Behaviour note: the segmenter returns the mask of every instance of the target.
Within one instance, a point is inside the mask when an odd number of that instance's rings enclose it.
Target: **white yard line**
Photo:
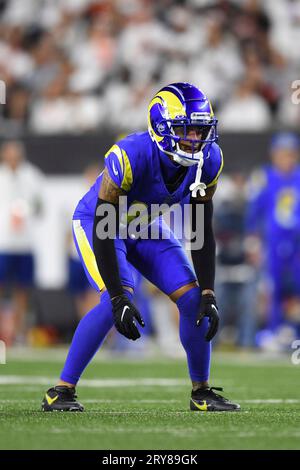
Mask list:
[[[131,387],[180,387],[188,385],[188,381],[184,379],[155,378],[123,379],[83,379],[79,382],[82,387],[93,388],[108,388]],[[24,386],[23,391],[36,391],[38,386],[49,386],[57,381],[54,377],[40,376],[2,375],[0,378],[0,385],[8,385],[6,386],[20,385]],[[239,403],[250,404],[296,404],[300,403],[300,399],[296,398],[283,399],[279,398],[260,399],[238,399]],[[128,403],[139,403],[143,404],[178,403],[181,401],[172,399],[168,400],[156,399],[141,399],[139,400],[124,400]],[[115,403],[115,404],[125,402],[121,399],[86,399],[84,403]],[[30,402],[34,403],[37,400],[0,399],[0,403],[7,403]]]
[[[161,399],[125,399],[127,400],[119,399],[84,399],[84,403],[95,404],[124,404],[124,400],[126,403],[145,404],[159,404],[180,403],[180,400],[170,399],[171,400]],[[30,402],[35,403],[38,401],[35,399],[0,399],[0,404],[11,403],[26,403]]]
[[[256,351],[236,351],[230,352],[216,350],[213,355],[213,360],[216,364],[251,365],[259,367],[267,365],[274,366],[283,365],[288,366],[292,366],[290,359],[290,354],[276,353]],[[64,347],[59,346],[51,348],[35,348],[27,346],[25,347],[13,347],[8,349],[7,354],[7,362],[11,361],[32,362],[61,362],[65,360],[68,350],[68,346]],[[164,356],[157,346],[153,351],[153,354],[147,357],[137,355],[133,357],[130,355],[130,351],[126,354],[122,355],[114,353],[104,348],[93,358],[93,363],[112,362],[153,362],[163,364],[172,362],[172,359]],[[185,361],[184,357],[178,361]]]
[[[126,379],[117,378],[119,379],[82,379],[79,384],[84,387],[96,388],[101,387],[122,387],[151,386],[160,386],[164,387],[177,386],[185,386],[189,383],[186,379],[152,378]],[[57,381],[57,377],[35,376],[9,375],[2,375],[0,378],[0,385],[51,385]]]
[[[126,403],[145,404],[172,404],[180,403],[181,400],[170,399],[170,400],[159,399],[155,400],[147,399],[135,399],[137,400],[127,399],[124,400],[120,399],[83,399],[82,401],[86,404],[122,404]],[[240,403],[247,404],[267,404],[271,405],[276,404],[300,404],[300,399],[254,399],[252,400],[236,400]],[[39,400],[36,399],[0,399],[0,404],[35,403]]]
[[[121,404],[125,402],[127,403],[150,404],[159,404],[180,403],[182,400],[172,399],[128,399],[102,399],[84,399],[84,403],[97,404],[102,404],[100,403],[109,404]],[[296,404],[300,403],[300,399],[253,399],[245,400],[241,399],[243,400],[238,400],[239,403],[252,404]],[[34,403],[38,400],[34,399],[0,399],[0,403],[26,403],[30,402]]]
[[[291,404],[296,403],[294,404],[300,403],[300,399],[279,399],[272,398],[268,399],[255,399],[237,400],[241,403],[258,404],[283,404],[281,403],[287,404]]]

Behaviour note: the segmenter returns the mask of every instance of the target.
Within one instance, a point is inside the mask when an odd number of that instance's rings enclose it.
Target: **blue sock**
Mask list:
[[[86,314],[79,323],[75,332],[68,354],[65,364],[60,377],[64,381],[76,385],[82,373],[97,351],[114,323],[113,319],[111,303],[109,295],[106,290],[101,296],[100,303],[94,307],[91,311]],[[126,293],[131,300],[133,296],[129,291],[125,290]]]
[[[205,340],[205,336],[208,326],[208,319],[204,318],[199,326],[196,326],[196,318],[199,310],[201,298],[201,293],[200,288],[196,287],[191,289],[180,297],[177,302],[178,309],[180,314],[179,327],[180,340],[186,352],[190,377],[192,381],[198,381],[200,382],[208,380],[210,367],[211,344]]]

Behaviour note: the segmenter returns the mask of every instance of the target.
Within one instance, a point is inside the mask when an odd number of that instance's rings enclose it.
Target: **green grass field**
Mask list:
[[[41,413],[40,408],[41,399],[46,388],[54,383],[62,364],[64,353],[49,350],[27,354],[8,354],[7,365],[0,365],[0,449],[188,449],[300,449],[300,366],[292,365],[289,357],[277,361],[264,359],[258,355],[249,355],[218,353],[214,355],[211,385],[224,386],[224,395],[239,402],[242,407],[241,413],[193,413],[188,410],[190,386],[187,376],[185,361],[181,360],[174,361],[163,359],[136,361],[109,359],[100,356],[89,367],[78,390],[80,401],[85,405],[86,413]]]

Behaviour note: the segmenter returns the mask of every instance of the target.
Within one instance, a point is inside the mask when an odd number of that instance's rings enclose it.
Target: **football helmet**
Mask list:
[[[206,145],[217,141],[217,122],[210,102],[203,92],[195,86],[188,83],[174,83],[160,89],[149,104],[148,113],[148,130],[152,140],[156,143],[160,150],[173,157],[174,161],[185,166],[190,166],[199,163],[203,158],[203,150]]]

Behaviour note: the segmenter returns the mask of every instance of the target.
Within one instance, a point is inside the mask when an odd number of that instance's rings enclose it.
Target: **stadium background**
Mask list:
[[[44,357],[39,347],[55,346],[69,342],[85,302],[93,302],[96,298],[80,299],[69,287],[69,258],[75,256],[70,241],[72,210],[87,188],[88,180],[102,168],[105,153],[118,136],[146,128],[146,112],[149,100],[157,89],[167,83],[179,81],[190,81],[205,91],[211,100],[219,122],[220,144],[224,150],[225,164],[216,197],[216,226],[221,222],[231,226],[232,238],[242,251],[244,240],[236,223],[229,218],[224,221],[223,207],[233,207],[237,197],[243,203],[238,209],[239,224],[243,221],[250,173],[269,160],[271,136],[279,130],[291,130],[298,133],[300,126],[300,106],[292,102],[292,83],[300,77],[300,0],[152,0],[0,0],[0,79],[6,84],[6,103],[1,105],[0,126],[0,143],[11,140],[24,143],[27,160],[41,170],[40,193],[43,208],[34,219],[32,250],[35,260],[35,276],[26,315],[26,326],[20,334],[15,334],[14,311],[10,284],[0,291],[0,336],[11,349],[11,358],[16,360],[15,370],[19,372],[18,360],[27,350],[32,362]],[[176,314],[167,300],[145,283],[152,327],[145,342],[139,346],[125,343],[121,339],[111,338],[107,345],[107,351],[133,357],[137,349],[140,356],[169,356],[175,358],[183,356],[176,332]],[[265,326],[268,299],[261,294],[267,285],[262,270],[256,266],[249,266],[243,257],[236,264],[248,268],[248,274],[238,280],[238,291],[243,300],[243,285],[249,285],[255,279],[251,308],[249,317],[241,323],[241,311],[230,312],[224,320],[216,348],[257,348],[256,332]],[[220,266],[217,288],[221,290],[226,276],[226,266]],[[272,344],[273,351],[290,350],[290,336],[282,347]],[[262,360],[255,356],[254,365]],[[2,216],[0,226],[6,221]],[[220,230],[219,243],[223,240]]]

